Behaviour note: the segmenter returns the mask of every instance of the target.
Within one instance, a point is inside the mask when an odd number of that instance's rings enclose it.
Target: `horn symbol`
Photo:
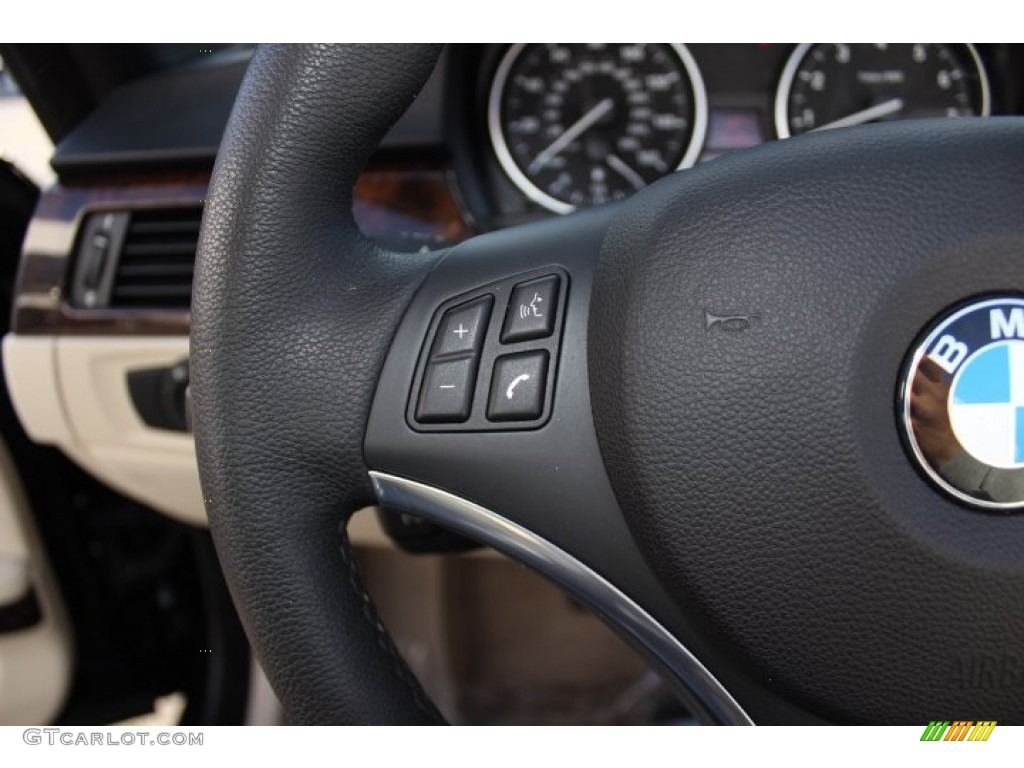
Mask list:
[[[704,315],[705,332],[708,332],[716,326],[725,331],[734,332],[744,331],[750,327],[753,321],[759,319],[759,315],[716,315],[705,308]]]

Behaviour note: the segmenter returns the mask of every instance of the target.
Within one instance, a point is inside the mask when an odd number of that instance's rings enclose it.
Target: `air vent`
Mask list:
[[[141,210],[131,212],[118,259],[109,296],[109,306],[113,308],[154,309],[188,309],[190,305],[193,271],[202,214],[202,207]]]

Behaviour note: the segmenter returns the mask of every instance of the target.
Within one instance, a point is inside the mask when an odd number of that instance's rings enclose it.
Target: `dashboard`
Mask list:
[[[447,48],[430,80],[367,165],[353,193],[352,211],[363,232],[393,249],[412,252],[456,243],[476,234],[622,199],[661,178],[773,140],[796,141],[802,134],[882,121],[1024,113],[1024,46],[1001,44],[666,44],[462,44]],[[59,447],[91,473],[140,501],[194,523],[206,520],[186,408],[189,313],[193,260],[213,162],[252,49],[234,47],[199,60],[173,64],[115,85],[59,142],[52,163],[60,181],[42,194],[26,238],[15,293],[12,329],[4,348],[15,406],[33,440]]]

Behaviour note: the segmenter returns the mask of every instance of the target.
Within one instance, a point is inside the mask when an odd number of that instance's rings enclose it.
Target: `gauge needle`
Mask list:
[[[900,98],[894,98],[857,112],[856,112],[813,129],[819,131],[858,125],[882,118],[896,113],[902,110],[905,102]]]
[[[645,186],[645,181],[639,174],[616,155],[610,153],[606,158],[607,164],[634,186],[638,190]]]
[[[531,173],[536,173],[559,154],[577,138],[594,125],[614,108],[614,102],[612,98],[608,97],[599,102],[589,110],[558,137],[534,159],[527,169]]]

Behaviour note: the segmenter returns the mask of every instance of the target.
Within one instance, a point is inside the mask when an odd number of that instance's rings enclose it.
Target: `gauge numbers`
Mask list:
[[[776,96],[775,112],[776,128],[780,139],[808,132],[894,119],[988,115],[990,111],[988,80],[977,52],[972,45],[909,44],[804,44],[797,47],[786,64]]]
[[[518,44],[509,49],[499,65],[489,97],[488,126],[494,152],[510,179],[528,198],[550,210],[561,213],[622,198],[678,168],[691,166],[700,152],[707,123],[707,106],[703,83],[693,58],[684,46],[677,44]]]

